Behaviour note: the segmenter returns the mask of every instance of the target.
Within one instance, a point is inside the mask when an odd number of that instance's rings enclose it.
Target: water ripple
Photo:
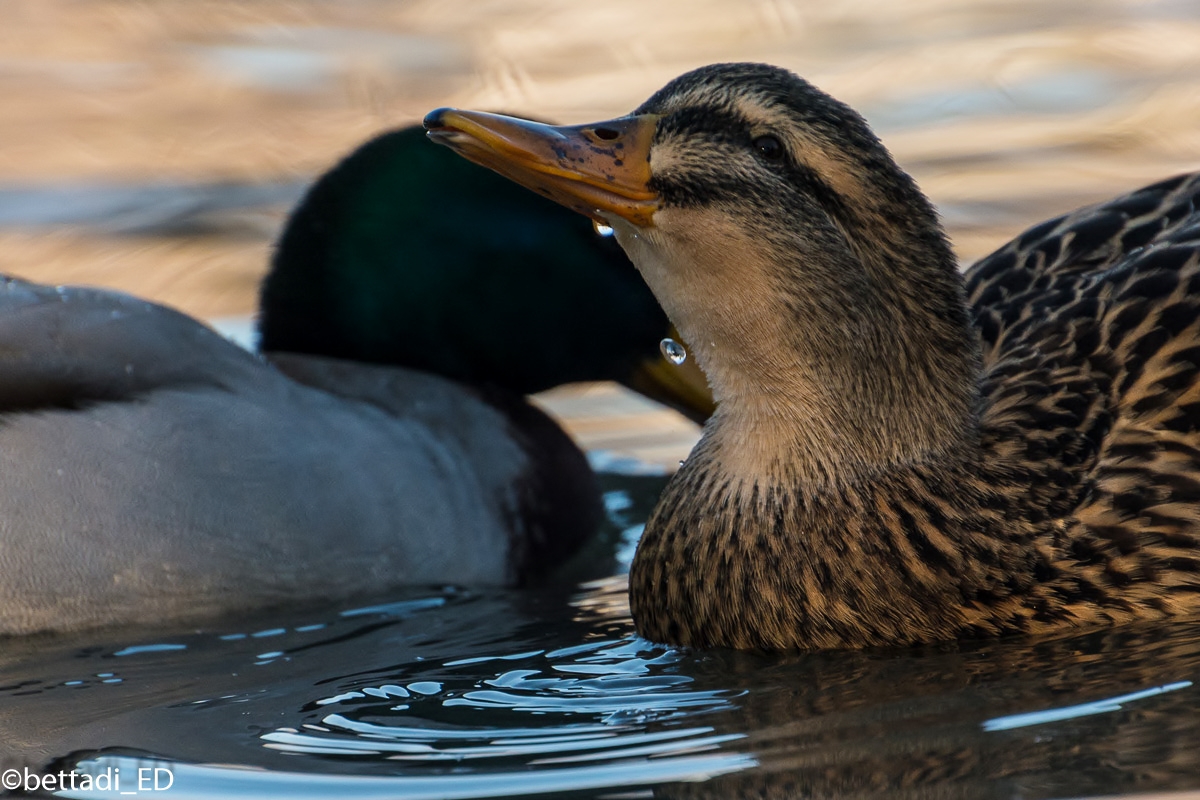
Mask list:
[[[173,783],[167,791],[172,800],[235,798],[246,800],[286,797],[300,799],[338,797],[359,800],[395,800],[398,796],[411,800],[458,800],[467,798],[527,796],[631,785],[630,770],[621,763],[512,772],[488,772],[426,776],[365,776],[240,769],[225,766],[175,763],[127,756],[102,755],[75,765],[79,775],[113,775],[117,769],[124,775],[138,775],[138,769],[168,769]],[[639,766],[635,784],[652,784],[673,781],[701,781],[754,766],[753,758],[739,754],[716,754],[649,760]],[[122,797],[121,791],[58,791],[57,796],[85,800],[115,800]]]
[[[750,756],[731,754],[696,758],[745,737],[743,733],[724,733],[695,721],[696,714],[730,708],[740,691],[695,689],[693,678],[675,671],[684,656],[678,651],[628,636],[551,650],[527,649],[511,654],[454,659],[425,670],[440,679],[406,682],[393,674],[388,683],[364,684],[361,674],[337,686],[338,692],[314,702],[324,716],[300,727],[277,728],[259,735],[264,748],[287,753],[401,762],[449,778],[445,766],[454,764],[454,775],[461,779],[465,764],[487,764],[473,779],[491,795],[497,794],[496,776],[515,772],[528,778],[530,769],[558,772],[557,791],[566,786],[598,788],[624,774],[623,786],[659,782],[653,776],[666,769],[674,780],[699,780],[703,775],[740,769],[753,762]],[[480,725],[462,724],[479,712]],[[515,724],[502,724],[507,714]],[[580,765],[567,770],[560,765]]]

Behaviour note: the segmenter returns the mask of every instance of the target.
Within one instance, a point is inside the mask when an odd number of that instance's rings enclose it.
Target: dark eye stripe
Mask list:
[[[728,106],[704,104],[684,108],[664,116],[659,123],[656,139],[673,138],[701,138],[710,142],[745,150],[749,149],[777,170],[777,174],[793,187],[817,201],[829,214],[847,224],[852,222],[851,214],[845,201],[817,172],[787,156],[787,151],[777,137],[765,135],[750,139],[751,126],[749,121]],[[740,175],[724,174],[718,169],[695,177],[676,174],[653,177],[650,183],[668,205],[695,206],[727,199],[749,198],[763,190],[761,185]],[[779,146],[777,158],[768,157],[758,150],[759,143],[769,137]]]
[[[840,194],[831,186],[814,170],[804,165],[790,165],[787,170],[789,182],[814,199],[831,215],[846,223],[850,223],[852,217],[846,202]]]

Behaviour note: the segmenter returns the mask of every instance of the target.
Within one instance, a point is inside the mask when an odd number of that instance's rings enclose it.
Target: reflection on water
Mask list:
[[[532,0],[322,3],[165,0],[151,4],[120,0],[11,0],[0,34],[0,234],[0,270],[49,283],[80,282],[119,287],[206,317],[250,313],[287,194],[379,130],[417,121],[432,107],[454,105],[530,113],[567,123],[624,114],[671,78],[704,62],[765,60],[791,68],[862,111],[942,210],[961,259],[970,263],[1035,221],[1200,165],[1200,4],[1186,0],[937,0],[813,3],[800,0],[662,0],[651,13],[637,0],[566,4]],[[104,196],[136,203],[116,229],[91,224]],[[173,205],[190,221],[197,201],[207,208],[198,227],[170,222]],[[33,223],[57,225],[55,237],[28,235]]]
[[[1164,693],[1188,688],[1193,685],[1192,681],[1181,681],[1175,683],[1074,706],[1049,709],[991,719],[983,722],[984,731],[997,731],[1045,724],[1090,715],[1120,711],[1123,705]]]
[[[273,214],[279,217],[299,201],[307,187],[306,180],[287,183],[241,184],[229,182],[199,184],[137,183],[97,183],[15,186],[0,189],[0,228],[54,229],[59,227],[82,228],[109,235],[242,236],[261,237],[265,230],[274,235],[276,226],[274,220],[256,219],[255,214]]]
[[[96,777],[115,774],[138,775],[140,771],[163,770],[162,784],[175,798],[317,798],[342,797],[357,800],[405,798],[409,800],[453,800],[461,798],[530,796],[629,786],[631,781],[625,766],[593,766],[542,769],[523,773],[510,773],[392,777],[336,776],[281,772],[264,773],[218,766],[176,764],[147,757],[101,756],[76,763],[77,774]],[[704,780],[743,768],[754,762],[746,757],[719,756],[683,756],[644,763],[637,783],[655,783],[676,780]],[[123,792],[91,790],[58,792],[58,796],[77,798],[116,798]]]
[[[1198,788],[1200,743],[1200,623],[1124,628],[1048,639],[969,642],[914,649],[773,656],[719,651],[699,653],[656,645],[635,637],[623,601],[622,562],[596,565],[618,576],[533,592],[416,590],[345,609],[282,612],[227,622],[209,631],[139,629],[57,638],[11,640],[0,657],[0,732],[5,766],[132,777],[142,768],[169,770],[175,798],[294,797],[498,797],[571,794],[577,797],[895,797],[1046,798]],[[612,523],[601,540],[610,553],[647,512],[660,479],[607,475]],[[59,796],[120,797],[93,789]]]

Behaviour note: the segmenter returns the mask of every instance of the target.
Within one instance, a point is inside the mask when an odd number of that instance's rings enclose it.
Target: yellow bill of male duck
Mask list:
[[[424,120],[432,140],[609,226],[706,372],[717,406],[693,452],[669,484],[645,528],[630,573],[630,603],[637,630],[651,640],[700,647],[815,649],[909,644],[1170,618],[1200,613],[1200,174],[1183,175],[1037,225],[962,273],[931,204],[855,111],[783,68],[746,63],[702,67],[670,82],[625,118],[558,128],[474,111],[438,109]]]
[[[574,380],[616,380],[703,419],[712,406],[700,372],[662,371],[658,341],[676,333],[620,248],[575,214],[429,144],[420,126],[382,134],[358,149],[316,182],[287,222],[261,290],[258,354],[237,347],[195,319],[134,297],[97,289],[46,286],[9,278],[0,287],[0,635],[207,617],[249,609],[372,594],[406,584],[517,585],[539,580],[579,548],[600,519],[599,491],[584,455],[554,421],[524,396]],[[448,189],[446,199],[431,205],[426,196],[435,186]]]

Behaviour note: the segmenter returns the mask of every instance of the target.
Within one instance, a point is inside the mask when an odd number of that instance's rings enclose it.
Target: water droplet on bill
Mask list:
[[[602,237],[609,237],[614,234],[614,230],[612,227],[598,221],[593,221],[593,226],[596,233]]]

